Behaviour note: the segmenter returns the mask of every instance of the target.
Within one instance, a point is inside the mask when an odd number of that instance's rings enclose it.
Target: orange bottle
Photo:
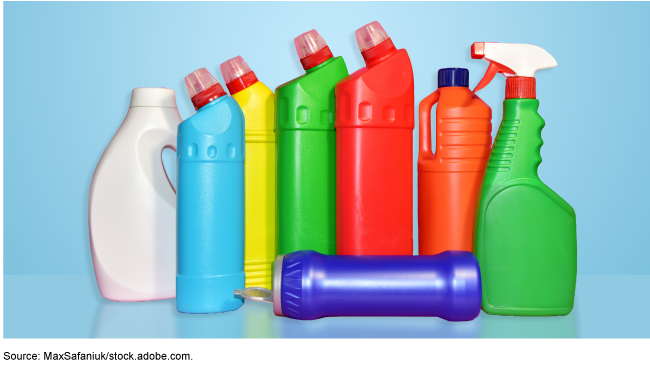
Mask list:
[[[475,208],[481,182],[491,150],[491,108],[468,88],[469,71],[463,68],[448,68],[438,70],[438,89],[422,101],[419,106],[420,144],[418,163],[418,197],[419,255],[433,255],[448,250],[472,251],[472,239]],[[431,150],[431,109],[436,102],[436,148],[435,155]]]

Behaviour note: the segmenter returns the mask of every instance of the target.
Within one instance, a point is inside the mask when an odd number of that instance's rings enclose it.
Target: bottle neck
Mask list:
[[[381,43],[364,51],[361,52],[367,67],[370,67],[378,63],[394,54],[397,50],[390,38]]]
[[[197,111],[207,104],[227,94],[222,88],[221,84],[218,83],[214,85],[192,97],[191,100],[194,106]]]
[[[210,101],[199,108],[198,107],[197,112],[199,112],[205,109],[207,109],[216,104],[219,99],[224,98],[227,94],[224,93],[223,95],[216,98]]]
[[[307,74],[308,74],[317,70],[323,67],[324,67],[334,61],[335,58],[331,57],[333,58],[330,58],[317,65],[305,70]]]
[[[253,71],[252,71],[238,78],[233,80],[226,84],[227,88],[230,92],[231,96],[251,86],[258,81],[256,76]]]
[[[316,52],[301,59],[299,59],[305,71],[313,68],[325,62],[333,57],[332,53],[328,46],[325,47]]]
[[[541,133],[545,123],[538,113],[539,100],[530,98],[512,98],[504,101],[503,112],[503,119],[493,145],[486,171],[486,179],[490,179],[494,183],[500,183],[515,178],[538,178],[537,169],[542,160],[540,150],[543,143]]]
[[[506,84],[505,99],[536,99],[536,81],[534,77],[526,77],[514,76],[506,78]]]

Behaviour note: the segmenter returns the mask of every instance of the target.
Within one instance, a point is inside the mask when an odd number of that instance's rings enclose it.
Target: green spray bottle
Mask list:
[[[557,62],[548,52],[537,46],[526,44],[487,43],[472,44],[472,58],[487,60],[490,64],[484,77],[474,90],[478,91],[489,83],[498,72],[506,76],[506,98],[503,109],[503,118],[491,152],[477,204],[474,228],[474,249],[480,265],[482,280],[482,309],[489,314],[531,316],[544,316],[565,315],[571,312],[574,302],[577,266],[576,214],[573,208],[539,179],[537,171],[541,160],[540,150],[543,143],[541,133],[545,123],[537,111],[539,106],[535,91],[535,71],[556,66]]]
[[[276,172],[277,213],[276,218],[276,244],[278,256],[300,250],[314,250],[323,254],[332,255],[336,253],[336,141],[334,124],[335,110],[335,84],[348,75],[347,67],[342,57],[334,57],[328,46],[316,30],[312,30],[295,38],[296,49],[306,74],[277,87],[275,94]]]

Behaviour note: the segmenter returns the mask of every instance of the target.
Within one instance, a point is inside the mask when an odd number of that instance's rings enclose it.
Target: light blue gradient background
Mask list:
[[[351,72],[364,65],[353,35],[357,28],[378,19],[399,48],[408,49],[414,67],[416,104],[435,90],[437,70],[444,67],[468,67],[471,86],[476,85],[487,68],[487,62],[470,59],[470,45],[478,40],[536,44],[548,50],[558,61],[558,67],[537,73],[540,113],[546,121],[539,177],[576,209],[578,226],[578,294],[591,299],[577,302],[589,313],[592,299],[601,306],[611,298],[610,289],[584,284],[601,282],[587,275],[604,275],[612,286],[625,281],[630,289],[607,308],[616,309],[637,305],[632,301],[648,300],[649,274],[650,241],[646,233],[650,222],[647,147],[650,128],[648,109],[650,75],[647,71],[650,49],[647,45],[649,3],[513,3],[422,3],[298,3],[153,3],[66,3],[4,3],[4,269],[5,279],[5,336],[66,336],[64,332],[30,332],[8,317],[11,310],[24,312],[26,298],[47,301],[47,293],[19,296],[41,281],[68,288],[70,301],[82,293],[90,294],[79,302],[101,306],[99,321],[136,305],[103,301],[95,287],[89,247],[87,212],[89,186],[96,163],[126,114],[133,87],[165,87],[174,89],[183,120],[194,113],[183,83],[183,77],[204,66],[222,82],[218,64],[240,54],[265,84],[272,88],[303,73],[293,45],[293,37],[314,28],[320,32],[336,56],[343,56]],[[501,119],[505,80],[499,76],[479,94],[493,109],[493,135]],[[294,324],[287,332],[305,335],[328,319],[305,324]],[[649,336],[650,318],[645,314],[645,332],[613,331],[611,336]],[[348,332],[368,319],[332,319],[333,323],[349,323]],[[145,305],[173,312],[173,300],[166,304],[150,303]],[[516,319],[481,315],[484,323]],[[418,126],[414,131],[414,178],[418,143]],[[644,283],[645,297],[635,293],[636,283]],[[85,283],[83,289],[73,283],[76,279]],[[359,335],[373,337],[372,330]],[[409,337],[407,324],[402,334]],[[592,333],[607,336],[607,331]]]

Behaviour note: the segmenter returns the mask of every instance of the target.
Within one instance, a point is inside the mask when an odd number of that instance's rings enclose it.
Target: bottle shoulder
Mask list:
[[[411,62],[406,50],[402,49],[397,51],[394,55],[371,66],[361,68],[339,82],[337,86],[337,92],[375,93],[386,97],[393,98],[399,97],[413,89],[414,83],[413,71]]]
[[[470,119],[486,119],[491,126],[492,111],[490,107],[479,97],[468,88],[464,87],[445,87],[440,89],[440,97],[436,107],[436,119],[461,119],[465,118]]]
[[[116,135],[126,132],[130,134],[150,129],[175,130],[182,120],[177,108],[155,107],[130,107],[126,116],[118,131],[117,130]]]
[[[539,99],[504,99],[504,104],[503,119],[514,119],[529,118],[538,119],[542,121],[544,120],[538,112],[539,104]]]
[[[276,89],[275,98],[275,131],[296,129],[307,130],[334,130],[335,98],[335,84],[347,75],[347,69],[341,56],[322,66],[322,67]]]
[[[414,83],[412,67],[408,55],[405,50],[399,50],[392,56],[369,67],[363,68],[338,83],[336,87],[336,128],[352,127],[375,128],[414,128]]]
[[[249,87],[237,93],[232,96],[239,105],[245,117],[245,126],[246,130],[273,130],[274,93],[265,85],[259,81]]]
[[[485,178],[482,196],[481,212],[486,212],[489,206],[493,204],[497,205],[501,205],[499,201],[505,195],[517,202],[517,206],[522,206],[530,208],[538,209],[544,200],[548,204],[553,204],[559,206],[571,216],[575,218],[575,211],[565,200],[538,178],[515,178],[490,186],[486,186],[489,182],[489,177]],[[509,207],[504,206],[505,210]]]
[[[244,120],[244,116],[240,107],[236,101],[231,96],[224,96],[208,104],[202,108],[195,114],[184,121],[178,126],[179,133],[188,132],[194,130],[201,134],[213,136],[222,134],[236,126],[243,126]]]
[[[130,160],[139,145],[145,142],[149,143],[150,139],[159,144],[161,148],[166,145],[175,145],[176,134],[178,127],[182,121],[180,114],[176,108],[151,107],[131,107],[127,113],[126,117],[113,136],[104,151],[102,155],[98,166],[102,166],[112,159],[121,160]]]
[[[331,89],[342,79],[348,75],[347,67],[342,57],[336,57],[329,63],[313,71],[300,76],[281,85],[276,88],[276,96],[294,96],[299,97],[304,94],[317,99],[327,98]]]

